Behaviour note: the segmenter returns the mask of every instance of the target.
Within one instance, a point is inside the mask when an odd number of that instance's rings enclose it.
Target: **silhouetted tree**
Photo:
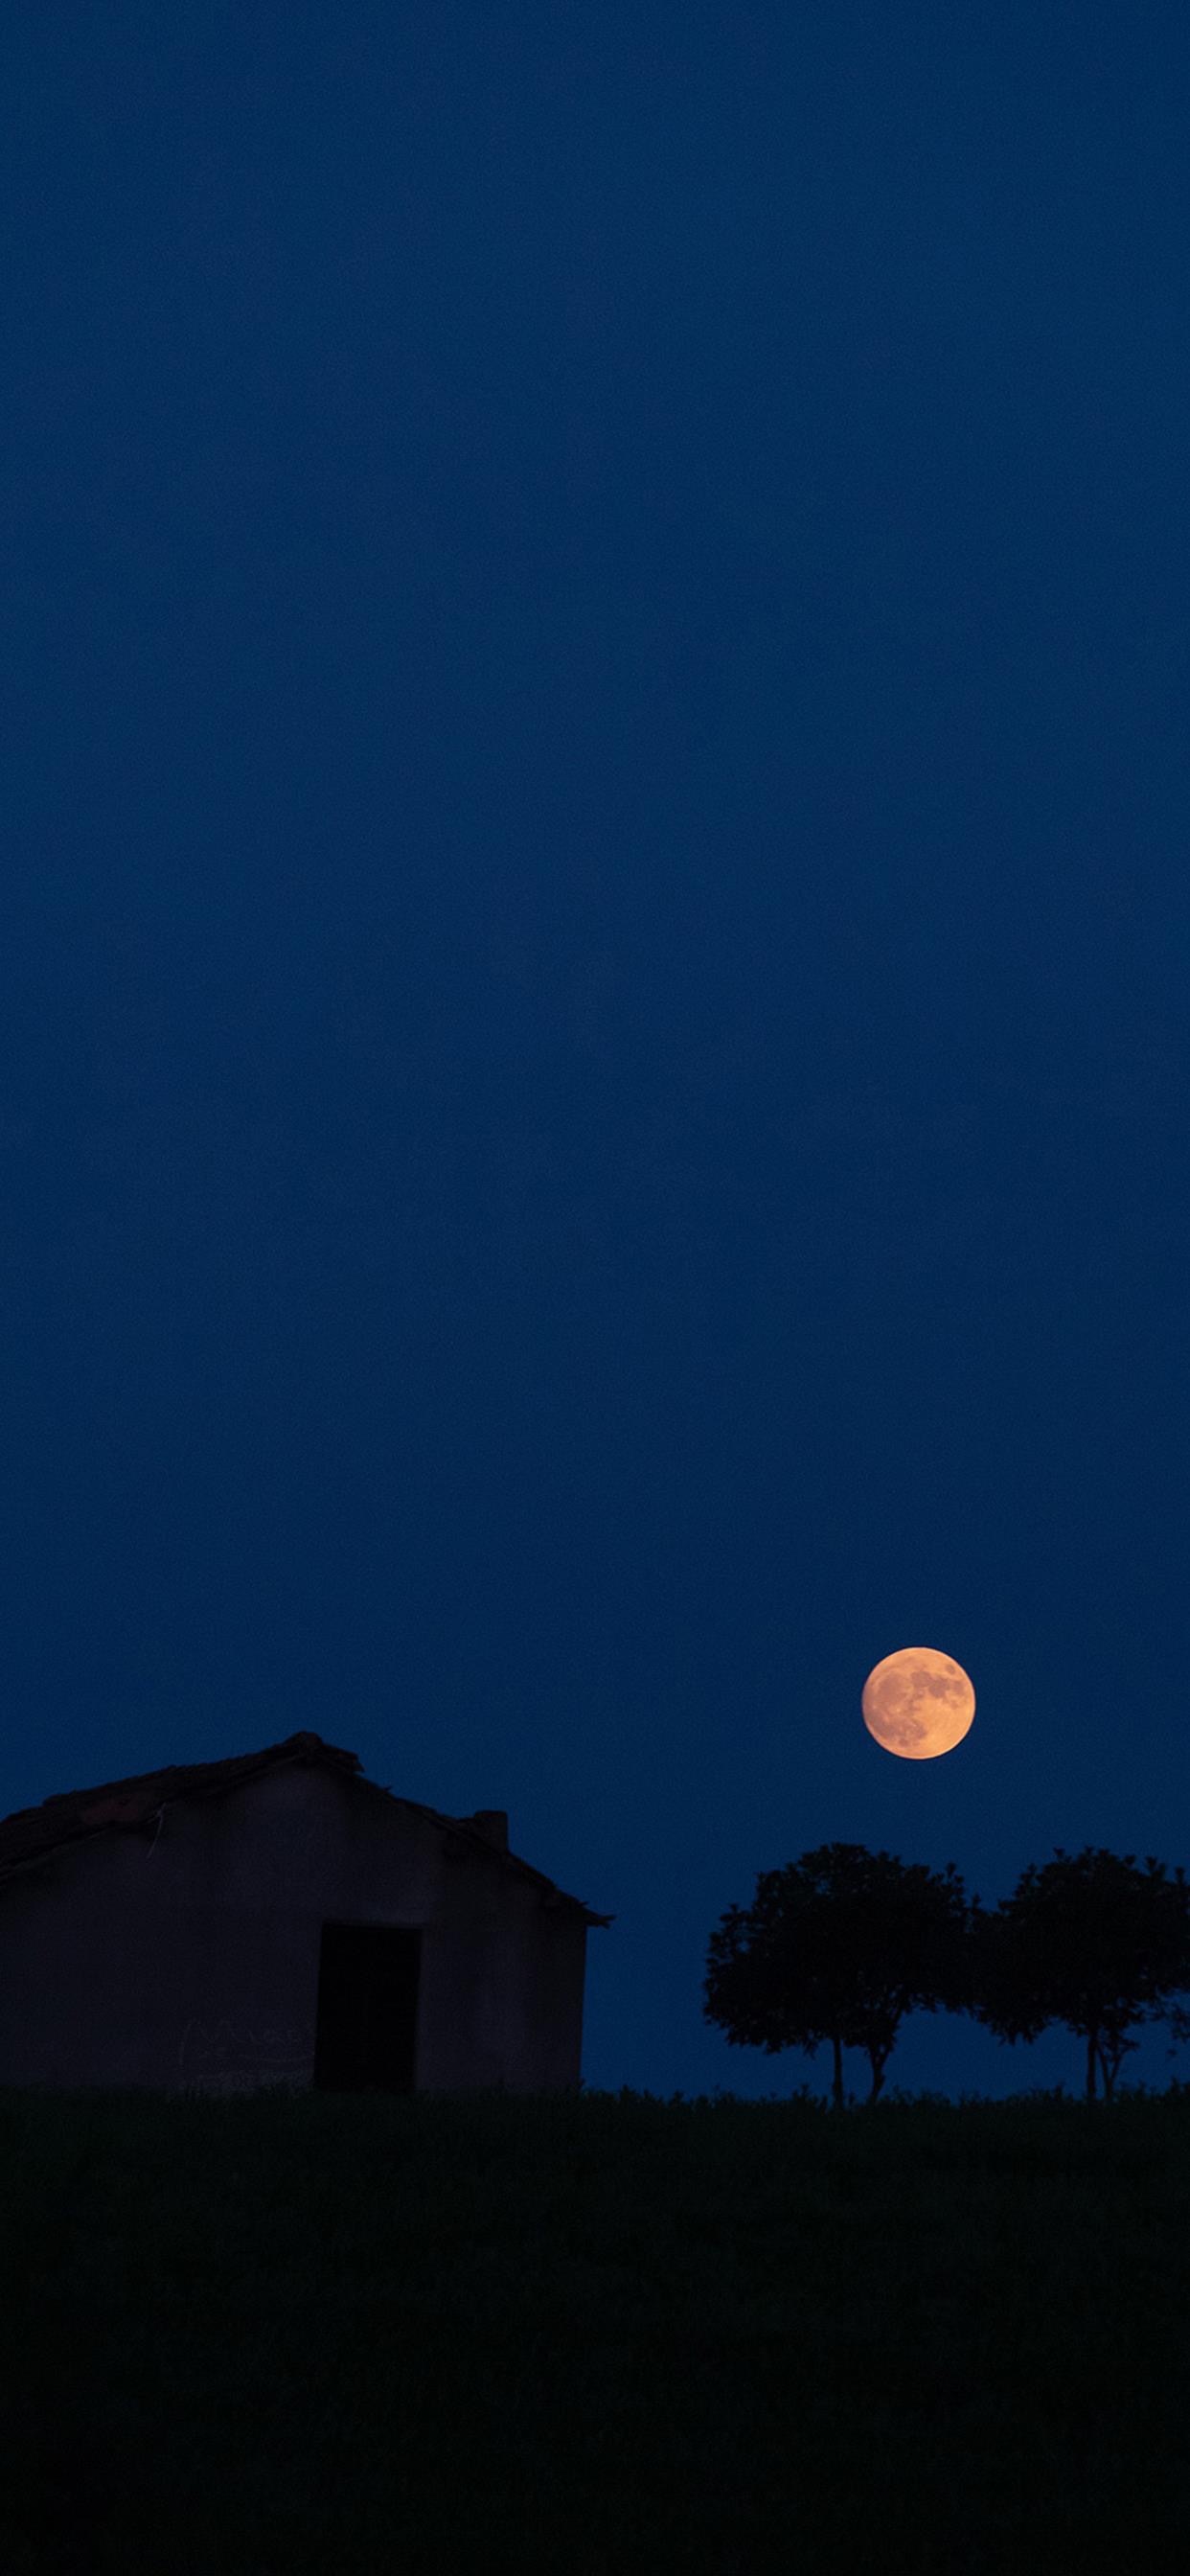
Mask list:
[[[1110,2101],[1123,2057],[1139,2044],[1126,2035],[1132,2023],[1169,2017],[1171,1997],[1190,1985],[1190,1894],[1179,1866],[1172,1879],[1153,1857],[1137,1868],[1135,1858],[1088,1846],[1073,1858],[1059,1847],[1052,1862],[1026,1867],[1012,1896],[1002,1900],[994,1913],[974,1911],[971,1924],[972,1998],[967,2009],[1004,2041],[1033,2040],[1050,2022],[1061,2022],[1086,2043],[1086,2099],[1094,2101],[1097,2063]]]
[[[961,1882],[951,1862],[940,1874],[858,1845],[835,1842],[758,1878],[752,1908],[730,1907],[709,1942],[703,2016],[724,2027],[730,2044],[762,2045],[769,2053],[794,2045],[813,2057],[822,2039],[831,2042],[834,2060],[832,2097],[836,2109],[843,2106],[842,2048],[855,2045],[868,2055],[872,2078],[870,2101],[878,2097],[902,2016],[913,2009],[965,2008],[970,1998],[969,1917]]]
[[[1170,2002],[1152,2016],[1153,2020],[1164,2019],[1172,2030],[1174,2043],[1166,2052],[1168,2058],[1173,2058],[1177,2044],[1185,2044],[1190,2038],[1190,2009]]]

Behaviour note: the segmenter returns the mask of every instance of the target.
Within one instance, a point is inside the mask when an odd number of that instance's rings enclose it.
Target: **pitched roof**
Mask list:
[[[140,1830],[158,1819],[166,1806],[180,1800],[223,1792],[274,1770],[296,1764],[332,1770],[360,1780],[360,1785],[423,1817],[446,1832],[456,1844],[471,1842],[538,1886],[548,1907],[578,1910],[588,1925],[607,1926],[616,1918],[591,1911],[581,1900],[563,1893],[545,1875],[499,1845],[473,1818],[454,1818],[364,1779],[359,1756],[328,1744],[313,1731],[301,1731],[260,1751],[215,1761],[170,1766],[85,1789],[56,1794],[0,1820],[0,1886],[21,1869],[66,1844],[108,1830]]]

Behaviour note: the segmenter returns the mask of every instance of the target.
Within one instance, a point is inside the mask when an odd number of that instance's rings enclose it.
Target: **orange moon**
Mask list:
[[[862,1716],[869,1733],[885,1749],[902,1759],[927,1760],[950,1751],[967,1735],[975,1712],[975,1693],[968,1675],[953,1658],[931,1647],[905,1647],[886,1656],[871,1670],[862,1692]]]

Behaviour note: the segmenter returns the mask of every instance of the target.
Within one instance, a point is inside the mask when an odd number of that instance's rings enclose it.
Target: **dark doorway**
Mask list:
[[[316,2089],[413,2093],[421,1932],[412,1928],[327,1922],[322,1927],[317,2007],[314,2085]]]

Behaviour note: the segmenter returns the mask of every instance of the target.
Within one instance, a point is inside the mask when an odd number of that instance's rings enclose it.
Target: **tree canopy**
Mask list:
[[[1059,1847],[1050,1863],[1026,1867],[1014,1892],[991,1914],[974,1909],[971,1930],[974,1973],[968,2010],[1003,2040],[1033,2039],[1048,2024],[1058,2020],[1086,2042],[1086,2095],[1094,2100],[1097,2065],[1102,2075],[1105,2098],[1111,2099],[1123,2055],[1139,2044],[1125,2034],[1135,2022],[1170,2017],[1172,1997],[1190,1985],[1190,1895],[1180,1866],[1172,1876],[1152,1857],[1139,1869],[1134,1858],[1087,1846],[1073,1857]]]
[[[843,2106],[842,2048],[853,2045],[868,2054],[872,2080],[869,2100],[877,2099],[903,2014],[916,2009],[963,2008],[970,1994],[969,1913],[961,1880],[952,1862],[940,1873],[855,1844],[834,1841],[758,1878],[752,1907],[730,1906],[709,1941],[703,2017],[724,2026],[730,2045],[761,2045],[770,2053],[794,2045],[813,2057],[824,2038],[833,2046],[833,2103]]]

